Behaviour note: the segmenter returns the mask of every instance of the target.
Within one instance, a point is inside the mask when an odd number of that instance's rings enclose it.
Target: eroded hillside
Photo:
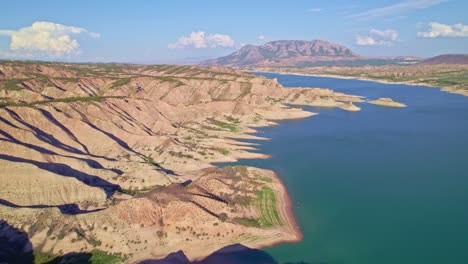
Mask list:
[[[359,97],[336,93],[328,89],[285,89],[274,80],[228,69],[162,65],[79,64],[21,62],[1,62],[0,67],[0,218],[28,235],[34,248],[53,255],[71,252],[88,252],[95,249],[111,253],[123,253],[129,262],[147,258],[156,258],[181,249],[191,258],[204,256],[226,245],[237,243],[258,247],[282,241],[295,241],[301,236],[288,209],[288,199],[286,191],[272,172],[253,168],[237,167],[215,168],[211,163],[246,158],[266,158],[266,155],[253,152],[255,144],[235,141],[242,138],[256,138],[249,134],[256,127],[274,124],[275,120],[306,117],[314,114],[298,109],[287,107],[282,103],[330,106],[351,110],[352,102],[362,101]]]

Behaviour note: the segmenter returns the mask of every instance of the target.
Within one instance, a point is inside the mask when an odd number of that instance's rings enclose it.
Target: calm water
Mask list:
[[[258,134],[272,139],[261,143],[260,152],[272,155],[269,160],[244,160],[237,163],[275,170],[283,180],[293,201],[295,214],[305,238],[301,243],[279,245],[265,250],[279,262],[295,262],[339,264],[344,263],[369,264],[402,263],[468,263],[468,97],[446,93],[434,88],[382,84],[366,81],[286,75],[262,74],[268,77],[276,77],[283,86],[326,87],[337,91],[366,96],[371,99],[379,97],[389,97],[408,104],[408,109],[389,108],[363,104],[361,112],[348,112],[338,109],[304,107],[320,115],[295,121],[284,121],[278,126],[262,128]]]

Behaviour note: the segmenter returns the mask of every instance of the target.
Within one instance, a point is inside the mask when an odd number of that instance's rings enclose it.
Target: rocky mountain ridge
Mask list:
[[[212,65],[235,67],[242,67],[254,65],[259,66],[290,66],[300,63],[322,61],[345,60],[350,60],[357,59],[361,57],[353,52],[348,48],[337,44],[322,40],[302,41],[304,40],[279,40],[270,42],[260,46],[246,45],[239,50],[227,56],[216,59],[204,61],[201,64],[205,66]]]

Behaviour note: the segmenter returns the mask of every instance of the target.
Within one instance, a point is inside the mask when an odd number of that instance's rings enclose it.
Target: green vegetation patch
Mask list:
[[[123,78],[118,80],[111,84],[110,88],[115,88],[125,85],[129,84],[131,80],[129,79],[131,78]]]
[[[3,86],[2,89],[12,91],[17,91],[22,90],[25,88],[20,84],[26,79],[10,79],[12,80],[8,80]]]
[[[233,219],[234,221],[235,222],[244,226],[249,227],[261,227],[261,225],[258,221],[258,220],[250,218],[240,218],[238,217]]]
[[[256,113],[255,112],[255,117],[253,119],[254,124],[255,123],[260,122],[263,118],[260,114]]]
[[[136,196],[136,195],[148,192],[151,188],[143,188],[141,189],[122,189],[122,193],[127,194],[132,196]]]
[[[70,263],[74,263],[78,264],[82,263],[97,264],[113,264],[122,263],[126,260],[126,256],[122,254],[109,253],[102,251],[98,250],[94,250],[90,252],[73,254],[62,256],[54,255],[49,253],[45,253],[40,251],[34,251],[34,264],[47,264]]]
[[[231,152],[227,149],[223,148],[216,148],[215,150],[220,153],[224,155],[227,155]]]
[[[261,227],[268,227],[282,225],[282,222],[277,209],[277,203],[275,193],[270,187],[264,186],[258,192],[256,201],[255,201],[257,208],[259,208],[261,215],[260,219],[258,221]]]
[[[273,179],[270,178],[259,174],[257,173],[255,173],[255,175],[256,179],[262,181],[270,183],[273,182]]]
[[[447,87],[445,86],[463,85],[461,86],[465,85],[468,89],[468,76],[466,75],[462,76],[458,76],[443,78],[437,79],[433,81],[434,84],[438,86]]]
[[[239,129],[236,124],[229,123],[214,119],[210,118],[212,119],[208,119],[208,122],[213,125],[217,126],[223,129],[233,132],[238,132],[239,130]]]
[[[149,156],[144,156],[143,158],[145,162],[153,166],[160,167],[160,164],[155,161],[151,155]]]
[[[175,87],[178,87],[184,85],[184,83],[176,78],[169,76],[151,76],[152,78],[157,79],[163,82],[167,82],[176,84]]]
[[[239,119],[235,118],[231,116],[226,116],[226,120],[230,122],[235,124],[239,124],[240,123]]]
[[[257,197],[254,199],[249,199],[247,203],[254,205],[259,211],[260,217],[256,219],[252,218],[235,218],[233,219],[235,222],[245,226],[252,227],[266,228],[270,227],[279,226],[283,224],[278,211],[277,207],[277,203],[276,196],[274,190],[267,186],[263,186],[257,193]],[[267,177],[267,181],[272,179],[268,178]]]

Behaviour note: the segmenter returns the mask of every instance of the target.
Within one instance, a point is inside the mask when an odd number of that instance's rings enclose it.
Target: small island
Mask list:
[[[354,112],[362,110],[361,109],[361,108],[355,105],[350,101],[348,103],[344,103],[339,107],[342,109],[348,111],[350,111]]]
[[[389,98],[379,98],[375,100],[368,101],[368,103],[376,105],[391,107],[406,107],[406,105],[400,102],[394,101],[393,99]]]

